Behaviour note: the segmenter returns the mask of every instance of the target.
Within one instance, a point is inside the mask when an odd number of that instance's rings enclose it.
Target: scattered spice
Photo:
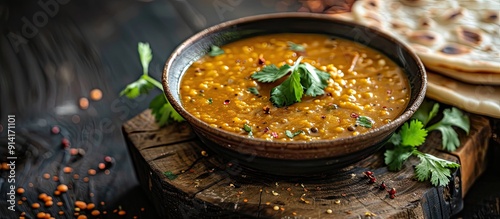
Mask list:
[[[51,133],[54,134],[59,134],[60,132],[60,128],[57,126],[53,126],[51,129]]]
[[[63,147],[65,149],[70,147],[70,142],[67,138],[63,138],[61,141],[61,144]]]
[[[31,205],[31,206],[33,209],[37,209],[40,208],[40,204],[36,202]]]
[[[88,109],[89,105],[89,100],[87,98],[83,97],[79,99],[79,105],[82,110]]]
[[[21,194],[25,193],[25,189],[23,187],[19,187],[16,192],[18,193],[16,194]]]
[[[386,189],[386,185],[385,182],[382,182],[379,187],[380,190],[385,190]]]
[[[333,210],[331,209],[327,209],[326,212],[328,214],[332,214],[333,212]]]
[[[98,210],[93,210],[91,213],[92,216],[99,216],[100,215],[100,211]]]
[[[49,200],[45,202],[45,206],[47,207],[51,207],[53,205],[53,201]]]
[[[98,167],[100,170],[104,170],[106,167],[107,166],[103,163],[99,163],[98,166]]]
[[[72,168],[67,166],[68,167],[64,167],[63,170],[64,173],[70,173],[74,170]]]
[[[91,90],[90,93],[90,99],[96,101],[100,100],[101,98],[102,100],[102,92],[101,90],[96,88],[96,89]]]
[[[206,157],[207,155],[208,157],[208,153],[204,150],[202,150],[201,153],[201,155]]]
[[[396,190],[395,188],[391,188],[391,189],[386,192],[388,192],[391,199],[394,199],[395,198]]]
[[[341,201],[339,199],[335,200],[334,204],[335,203],[336,204],[340,204]]]
[[[57,191],[61,191],[59,192],[63,193],[68,191],[68,186],[64,184],[60,184],[59,186],[58,184]]]
[[[96,174],[96,170],[92,169],[89,169],[88,172],[89,176],[90,174],[91,176]]]
[[[75,204],[74,205],[78,208],[82,210],[85,210],[87,208],[87,204],[85,202],[81,201],[75,201]]]
[[[126,211],[122,210],[120,210],[119,212],[118,210],[118,215],[122,216],[126,215]]]
[[[273,210],[277,211],[281,208],[279,206],[275,206],[274,205]]]
[[[368,179],[369,177],[369,182],[367,183],[372,184],[376,182],[376,178],[373,176],[369,176]]]

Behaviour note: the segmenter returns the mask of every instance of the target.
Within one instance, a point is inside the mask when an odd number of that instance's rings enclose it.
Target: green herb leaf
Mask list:
[[[292,138],[293,138],[298,135],[302,133],[304,132],[301,130],[297,131],[293,133],[291,131],[287,130],[286,129],[285,133],[287,137]]]
[[[132,83],[129,84],[125,89],[120,92],[120,96],[124,95],[130,99],[134,99],[141,95],[142,94],[147,94],[150,90],[154,88],[154,85],[142,77],[136,81]]]
[[[252,127],[247,124],[244,124],[243,129],[245,131],[248,133],[248,136],[253,137]]]
[[[156,121],[159,126],[163,126],[167,124],[169,124],[175,121],[175,122],[179,122],[184,121],[184,118],[174,110],[170,103],[165,98],[164,94],[160,94],[154,98],[151,102],[149,106],[149,107],[152,111],[152,115],[154,115]]]
[[[303,52],[305,51],[305,47],[299,44],[296,44],[290,41],[289,40],[288,45],[290,50],[298,52]]]
[[[388,150],[384,153],[385,159],[385,164],[388,165],[388,169],[392,171],[396,171],[401,169],[403,164],[412,154],[413,150],[415,150],[416,149],[409,147],[405,147],[397,146],[392,150]]]
[[[261,71],[256,72],[251,75],[251,79],[252,78],[260,82],[267,83],[273,82],[281,78],[293,70],[293,66],[291,66],[287,64],[284,65],[279,68],[277,67],[273,64],[265,66]]]
[[[150,47],[149,43],[145,43],[139,42],[138,45],[138,51],[140,58],[141,63],[143,70],[143,74],[147,75],[148,73],[148,69],[150,61],[151,62],[153,55],[152,56],[152,51]]]
[[[251,126],[247,125],[249,124],[244,124],[243,130],[247,132],[252,132],[252,130]]]
[[[285,81],[276,87],[271,90],[271,97],[270,99],[273,104],[278,107],[288,106],[301,101],[304,90],[300,82],[300,74],[295,70]]]
[[[415,167],[415,171],[416,177],[419,181],[424,181],[430,179],[432,185],[437,186],[445,186],[449,183],[451,174],[451,169],[455,169],[461,166],[459,164],[442,159],[429,154],[423,153],[415,150],[414,154],[420,158],[420,163]]]
[[[427,131],[423,126],[422,122],[418,120],[412,120],[412,121],[404,123],[399,133],[401,137],[401,145],[404,146],[408,146],[415,147],[420,145],[424,143],[427,135]]]
[[[223,51],[220,47],[213,45],[212,44],[211,49],[208,54],[210,56],[214,57],[225,53],[224,50]]]
[[[470,124],[469,117],[460,110],[454,107],[450,109],[445,109],[443,112],[443,118],[438,122],[428,127],[428,131],[439,130],[442,134],[442,143],[443,149],[450,151],[455,151],[460,145],[460,143],[457,132],[452,128],[455,126],[463,130],[468,134],[470,129]]]
[[[169,180],[173,180],[177,178],[177,175],[170,171],[167,171],[163,173]]]
[[[306,90],[305,93],[306,95],[314,97],[319,95],[323,95],[324,93],[324,89],[328,84],[328,79],[330,78],[330,74],[326,72],[317,69],[313,66],[307,63],[301,63],[298,67],[298,71],[300,71],[301,75],[301,83]]]
[[[373,119],[369,118],[371,117],[363,116],[359,116],[356,121],[356,124],[360,125],[360,126],[368,128],[372,128],[372,127],[374,123]]]
[[[212,98],[208,98],[207,100],[208,104],[212,104],[213,103],[213,99]]]
[[[257,88],[255,87],[251,87],[247,89],[249,92],[255,95],[260,95],[260,94]]]
[[[425,127],[438,113],[439,111],[439,103],[436,103],[432,101],[424,101],[412,117],[412,119],[416,119],[421,121]]]

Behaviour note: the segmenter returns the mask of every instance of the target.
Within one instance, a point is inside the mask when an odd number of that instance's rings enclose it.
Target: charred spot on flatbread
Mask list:
[[[419,27],[422,29],[429,29],[433,27],[434,25],[435,27],[435,21],[432,19],[428,17],[422,17],[421,19],[420,17],[419,23]]]
[[[498,23],[500,20],[500,11],[486,11],[484,15],[483,20],[484,22],[493,23]]]
[[[439,51],[444,54],[451,55],[461,55],[466,54],[470,52],[470,49],[467,47],[462,45],[456,44],[448,44],[439,50]]]
[[[462,8],[452,8],[447,10],[442,14],[441,19],[446,22],[454,22],[460,19],[464,16],[464,11],[466,11]]]
[[[418,30],[413,32],[408,36],[408,37],[410,41],[424,45],[429,46],[435,45],[439,40],[440,35],[432,31],[428,30]]]
[[[483,35],[482,31],[479,29],[469,27],[465,27],[461,26],[456,29],[458,39],[461,43],[472,46],[480,46],[483,40],[482,34]]]

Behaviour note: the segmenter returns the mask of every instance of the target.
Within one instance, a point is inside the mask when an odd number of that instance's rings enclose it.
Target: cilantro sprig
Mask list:
[[[146,94],[155,87],[163,91],[163,88],[160,82],[148,75],[149,69],[148,68],[153,56],[149,43],[138,42],[138,51],[143,71],[143,74],[135,81],[131,83],[124,89],[120,92],[120,96],[125,96],[130,99],[134,99],[141,95]],[[180,122],[185,120],[178,114],[167,100],[163,93],[156,96],[151,102],[149,106],[157,124],[161,126],[174,122]]]
[[[301,63],[303,58],[301,55],[295,62],[293,66],[286,64],[279,68],[273,64],[266,66],[260,71],[254,73],[250,76],[259,82],[268,83],[274,82],[289,74],[289,77],[280,84],[272,89],[271,90],[271,101],[275,106],[280,107],[288,106],[301,101],[303,95],[311,96],[313,97],[324,94],[324,89],[327,85],[327,82],[330,77],[329,73],[319,70],[307,63]]]
[[[410,122],[404,123],[397,133],[394,134],[389,141],[394,147],[385,151],[385,162],[389,169],[393,171],[400,170],[407,159],[412,156],[419,158],[420,162],[415,168],[416,180],[423,181],[429,180],[435,186],[444,186],[448,184],[451,176],[451,170],[460,167],[459,164],[449,161],[418,151],[418,147],[425,142],[428,132],[436,130],[442,132],[442,146],[444,150],[452,151],[456,149],[460,144],[457,134],[453,126],[457,127],[463,130],[468,134],[470,127],[469,118],[461,111],[455,107],[444,109],[442,119],[436,122],[432,123],[439,112],[439,104],[428,101],[425,101],[415,113]]]

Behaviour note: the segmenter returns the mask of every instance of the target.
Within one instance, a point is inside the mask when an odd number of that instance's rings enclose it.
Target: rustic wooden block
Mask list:
[[[491,131],[488,120],[482,116],[471,115],[472,128],[469,136],[461,135],[462,148],[454,153],[445,153],[439,149],[441,144],[440,133],[431,132],[425,145],[420,146],[420,150],[451,161],[462,162],[463,167],[453,174],[453,181],[447,187],[433,187],[427,182],[419,182],[414,179],[414,167],[419,160],[410,158],[401,171],[389,172],[383,162],[383,150],[359,162],[327,174],[305,178],[281,177],[265,174],[241,167],[236,160],[226,161],[205,150],[188,125],[183,123],[160,128],[154,124],[154,120],[148,110],[126,123],[123,128],[140,182],[162,217],[167,218],[181,217],[186,218],[254,217],[271,218],[353,218],[364,217],[401,218],[447,218],[462,209],[462,196],[485,168],[484,156]],[[385,189],[378,189],[381,182],[397,190],[396,198],[391,199]],[[378,182],[370,184],[362,173],[368,170],[374,172]]]

